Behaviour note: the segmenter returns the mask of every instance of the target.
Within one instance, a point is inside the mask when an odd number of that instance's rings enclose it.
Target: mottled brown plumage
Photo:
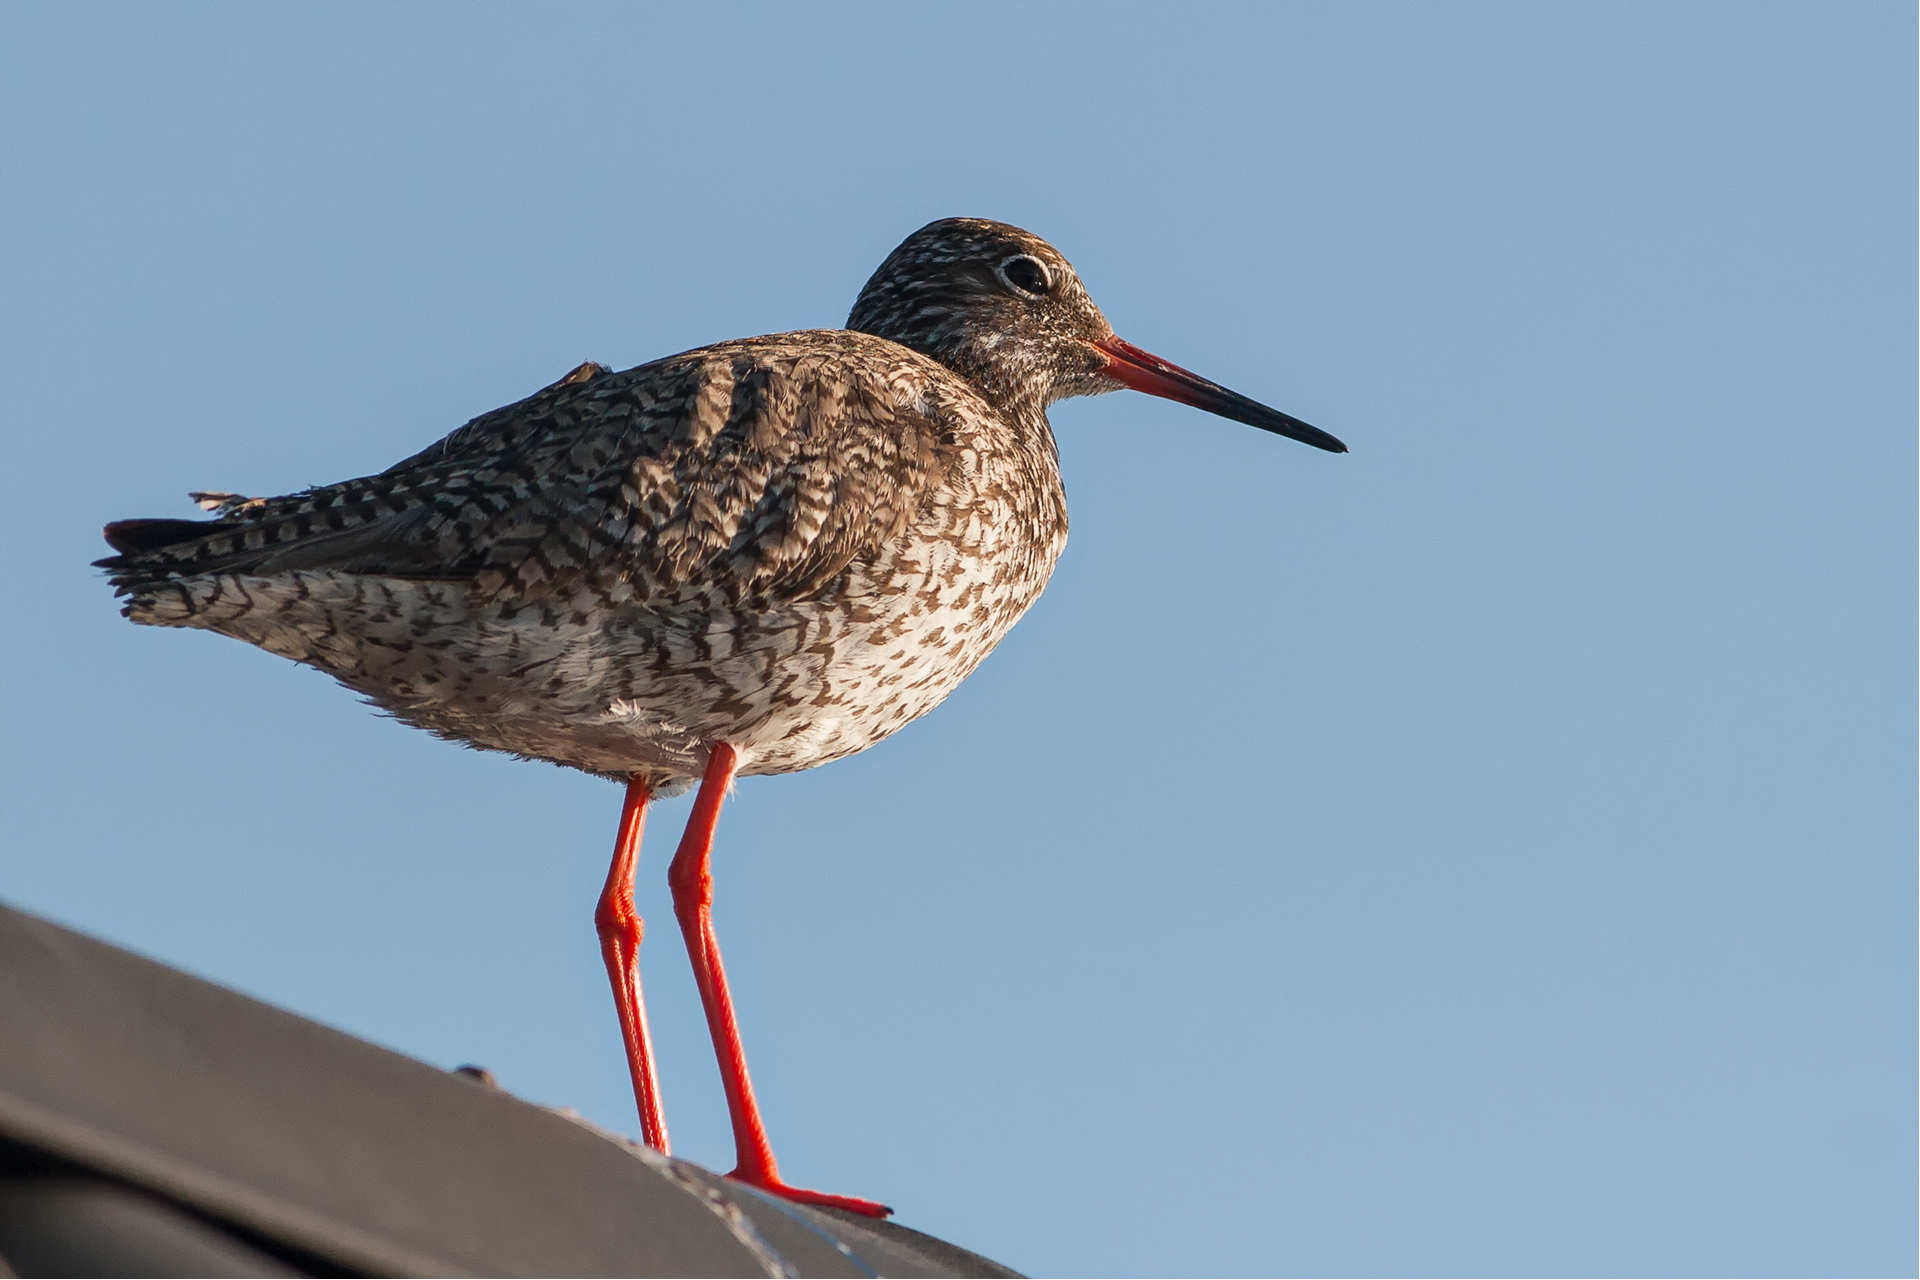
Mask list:
[[[1129,387],[1187,402],[1336,452],[1339,441],[1120,341],[1057,251],[1017,227],[951,218],[911,235],[866,283],[845,330],[799,332],[721,343],[615,374],[593,363],[375,475],[274,499],[196,492],[214,521],[132,520],[108,526],[108,568],[134,622],[215,630],[322,669],[399,718],[451,739],[628,780],[627,805],[596,923],[620,1015],[645,1140],[664,1151],[668,1144],[640,991],[632,876],[649,799],[701,779],[702,789],[668,879],[720,1061],[740,1161],[733,1176],[792,1199],[879,1215],[884,1205],[790,1187],[780,1177],[753,1095],[711,920],[709,858],[721,799],[734,776],[800,770],[864,749],[936,705],[985,657],[1041,592],[1065,543],[1068,517],[1046,408],[1057,399]]]
[[[747,774],[801,770],[865,748],[937,704],[993,647],[1042,590],[1066,538],[1066,507],[1045,407],[1061,397],[1117,389],[1111,330],[1064,259],[1040,239],[1003,224],[956,218],[924,228],[895,251],[864,289],[845,330],[800,332],[721,343],[615,374],[590,363],[525,400],[485,415],[381,473],[280,498],[194,495],[222,512],[215,521],[125,521],[107,530],[120,555],[105,562],[134,622],[215,630],[324,670],[401,719],[457,741],[673,789],[698,776],[713,741],[733,742]]]

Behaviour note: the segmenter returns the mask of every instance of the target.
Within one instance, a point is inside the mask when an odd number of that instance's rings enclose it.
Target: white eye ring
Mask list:
[[[1030,255],[1015,254],[1002,261],[997,268],[997,275],[1008,287],[1019,293],[1034,297],[1046,296],[1052,286],[1051,275],[1044,263]],[[1017,282],[1007,269],[1015,264],[1028,264],[1039,277],[1039,288]],[[1029,273],[1022,271],[1023,277]]]

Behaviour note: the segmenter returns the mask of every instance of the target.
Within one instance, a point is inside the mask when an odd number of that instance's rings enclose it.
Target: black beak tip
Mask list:
[[[1282,429],[1277,433],[1287,435],[1301,442],[1331,453],[1342,454],[1349,453],[1350,449],[1344,442],[1331,434],[1296,419],[1287,418],[1287,424],[1290,429]]]

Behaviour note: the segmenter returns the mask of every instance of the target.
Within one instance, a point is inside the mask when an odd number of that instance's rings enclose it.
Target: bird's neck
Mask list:
[[[925,352],[968,381],[993,408],[1010,421],[1025,427],[1045,428],[1051,380],[1030,353],[1008,344],[995,342],[995,335],[978,335],[956,343],[943,344],[944,349]]]

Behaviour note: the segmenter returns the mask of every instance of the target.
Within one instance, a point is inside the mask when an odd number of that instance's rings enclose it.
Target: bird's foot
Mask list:
[[[794,1187],[781,1181],[777,1175],[770,1177],[744,1173],[737,1169],[726,1176],[764,1192],[803,1204],[838,1209],[873,1218],[885,1218],[892,1215],[893,1210],[884,1204],[855,1197],[843,1196]]]

